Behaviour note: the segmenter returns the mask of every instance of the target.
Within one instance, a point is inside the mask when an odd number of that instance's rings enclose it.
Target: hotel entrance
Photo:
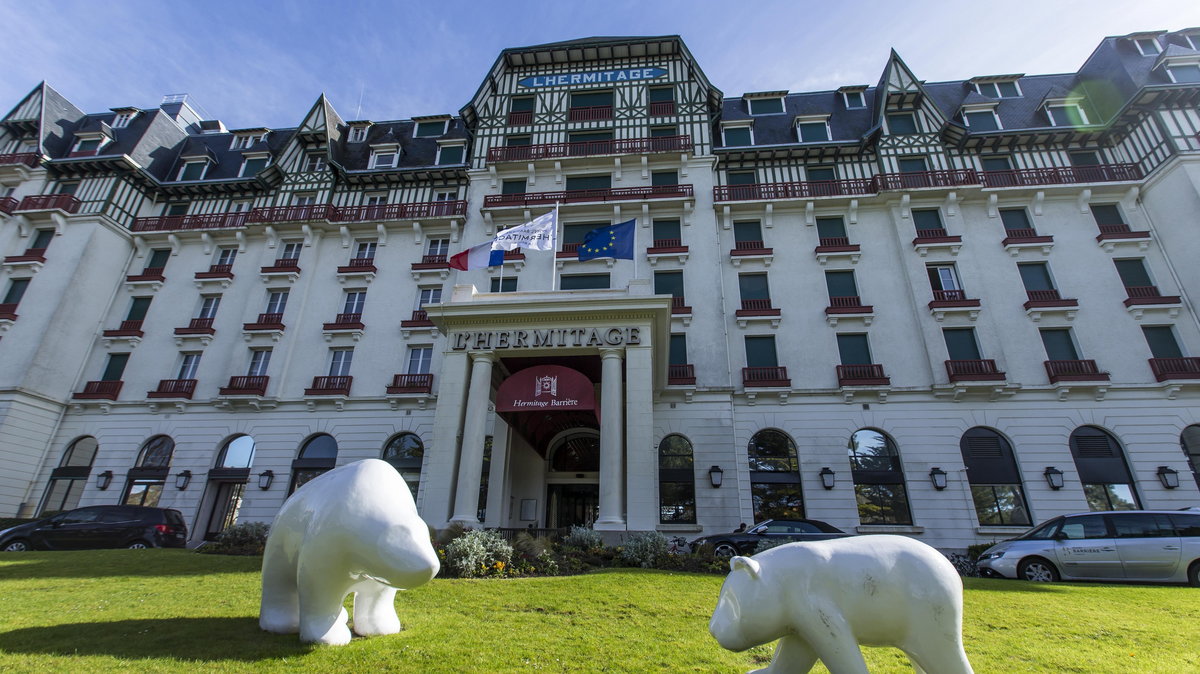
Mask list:
[[[599,481],[600,447],[598,430],[586,428],[580,428],[562,433],[551,445],[547,462],[547,488],[545,522],[547,528],[567,528],[573,526],[592,527],[599,515],[600,496]]]

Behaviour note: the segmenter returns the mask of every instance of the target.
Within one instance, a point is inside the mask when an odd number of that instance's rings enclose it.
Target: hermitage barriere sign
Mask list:
[[[455,350],[529,349],[538,348],[597,347],[629,346],[641,344],[640,327],[578,328],[527,330],[473,331],[452,333],[451,348]]]
[[[657,67],[638,68],[561,74],[557,75],[542,75],[527,77],[518,81],[518,85],[528,88],[600,83],[611,83],[662,78],[669,73],[665,68]]]

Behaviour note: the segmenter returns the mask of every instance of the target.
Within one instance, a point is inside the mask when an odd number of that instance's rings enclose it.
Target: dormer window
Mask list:
[[[1157,55],[1161,52],[1161,48],[1156,38],[1153,37],[1135,38],[1134,42],[1138,49],[1139,53],[1145,56],[1152,56]]]
[[[202,180],[208,167],[208,161],[186,161],[181,169],[177,180],[182,181]]]
[[[977,107],[973,108],[965,108],[962,113],[964,122],[972,132],[980,132],[995,131],[1002,128],[998,117],[993,107]]]
[[[448,121],[446,118],[433,121],[418,121],[415,126],[414,133],[414,137],[420,138],[423,137],[439,137],[446,133]]]
[[[355,143],[365,142],[367,135],[367,126],[356,126],[351,128],[348,142]]]
[[[902,112],[900,113],[891,113],[886,116],[888,130],[891,135],[910,135],[918,133],[915,115],[913,112]]]
[[[263,155],[254,154],[256,155],[245,155],[239,177],[253,177],[265,168],[269,163],[270,159],[269,155],[261,154]]]
[[[723,139],[723,145],[726,147],[748,146],[753,145],[752,125],[746,121],[739,123],[730,123],[722,125]]]
[[[440,144],[438,150],[436,165],[452,165],[465,163],[465,144],[460,142],[452,144]]]
[[[114,129],[127,127],[136,115],[136,111],[129,110],[117,112],[111,125]]]
[[[254,134],[238,134],[233,137],[232,149],[248,149],[265,138],[266,133],[258,133]]]
[[[1184,42],[1190,49],[1200,51],[1200,34],[1194,33],[1184,33],[1179,36],[1184,40]]]
[[[1051,125],[1057,127],[1084,126],[1089,124],[1085,111],[1079,104],[1071,102],[1059,102],[1055,103],[1047,103],[1045,109]]]
[[[749,115],[757,115],[782,114],[784,111],[784,103],[782,95],[779,96],[752,98],[747,99]]]
[[[1021,97],[1022,95],[1016,80],[1002,80],[998,81],[976,82],[975,85],[977,90],[980,95],[991,98],[1014,98]]]
[[[1166,65],[1166,71],[1171,81],[1178,84],[1189,83],[1200,83],[1200,62]]]
[[[78,140],[74,149],[73,148],[73,153],[77,153],[81,154],[86,153],[94,153],[98,150],[102,140],[101,138],[88,138]]]
[[[305,156],[304,167],[304,172],[317,172],[324,171],[326,167],[326,156],[322,153],[311,153]]]
[[[831,135],[828,120],[828,116],[824,115],[817,116],[797,117],[795,123],[798,141],[802,143],[825,142],[831,140]]]
[[[394,168],[397,163],[399,155],[399,149],[398,145],[393,144],[384,146],[373,146],[370,164],[370,168],[374,169],[387,168]]]
[[[866,107],[864,92],[857,90],[851,91],[843,91],[842,93],[844,104],[847,109],[860,109]]]

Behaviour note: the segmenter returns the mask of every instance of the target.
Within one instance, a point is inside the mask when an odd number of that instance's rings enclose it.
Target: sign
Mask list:
[[[523,78],[517,82],[519,86],[530,88],[592,84],[617,83],[661,78],[668,74],[667,69],[658,67],[628,69],[561,74],[555,75],[540,75]]]
[[[586,410],[595,410],[594,386],[586,376],[573,369],[557,365],[538,365],[521,370],[503,381],[496,394],[496,412],[507,412]]]
[[[595,347],[635,346],[641,344],[640,327],[611,328],[573,328],[530,330],[468,331],[451,333],[451,350],[490,350]]]

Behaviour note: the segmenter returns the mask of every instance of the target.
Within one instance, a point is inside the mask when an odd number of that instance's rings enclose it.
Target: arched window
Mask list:
[[[965,465],[979,524],[985,526],[1031,526],[1031,520],[1012,446],[1003,436],[991,429],[976,427],[968,430],[960,439],[960,449]]]
[[[219,453],[213,469],[209,471],[208,487],[212,496],[212,503],[205,529],[205,540],[215,540],[223,531],[237,522],[255,452],[255,441],[250,435],[239,435],[231,438],[225,442]]]
[[[1180,439],[1181,445],[1198,486],[1200,486],[1200,425],[1191,425],[1184,429]]]
[[[781,431],[773,429],[757,431],[748,444],[748,459],[751,481],[751,492],[755,523],[769,519],[804,519],[804,504],[800,480],[798,459],[796,446],[790,437]]]
[[[386,444],[383,450],[381,458],[395,468],[402,475],[415,500],[418,495],[424,451],[424,446],[419,436],[410,432],[403,432],[392,437]]]
[[[99,445],[94,437],[86,436],[73,441],[67,449],[58,467],[53,470],[40,510],[40,516],[46,516],[58,512],[77,508],[82,492],[86,486]]]
[[[550,470],[556,472],[598,472],[600,452],[598,434],[591,432],[572,435],[560,441],[552,451],[550,462]]]
[[[131,468],[128,472],[123,503],[127,505],[136,505],[154,507],[158,505],[168,474],[175,444],[173,439],[165,434],[150,438],[140,449],[135,467]]]
[[[683,435],[671,434],[663,438],[659,446],[659,475],[660,523],[696,523],[696,505],[693,448],[691,443]]]
[[[330,435],[321,433],[310,437],[302,446],[297,457],[292,463],[292,477],[289,494],[302,486],[309,481],[330,470],[335,466],[338,450],[337,441]]]
[[[225,443],[219,454],[215,468],[222,469],[245,469],[250,468],[253,462],[255,447],[255,440],[250,435],[241,435],[232,438]]]
[[[860,520],[863,525],[904,525],[913,524],[899,455],[895,444],[888,435],[873,429],[862,429],[852,434],[848,447]]]
[[[1133,486],[1133,481],[1120,446],[1113,436],[1101,428],[1090,426],[1081,426],[1072,433],[1069,441],[1072,454],[1090,509],[1094,511],[1121,510],[1135,510],[1141,507]]]

